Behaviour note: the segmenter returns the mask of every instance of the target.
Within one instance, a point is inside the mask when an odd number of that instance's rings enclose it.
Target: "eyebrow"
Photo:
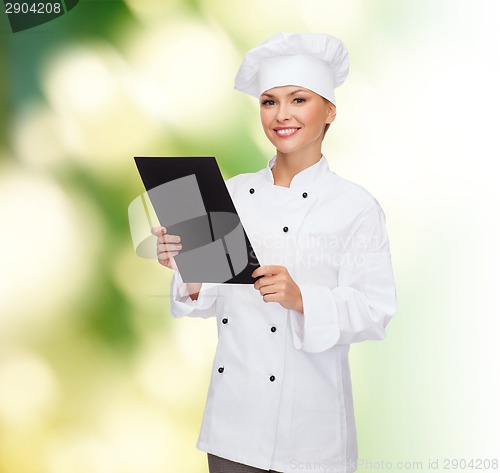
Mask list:
[[[303,92],[307,92],[307,90],[303,89],[296,89],[294,90],[288,94],[286,95],[291,96],[292,96],[298,93]],[[275,96],[271,94],[266,93],[262,93],[261,96],[265,96],[271,98],[275,98]]]

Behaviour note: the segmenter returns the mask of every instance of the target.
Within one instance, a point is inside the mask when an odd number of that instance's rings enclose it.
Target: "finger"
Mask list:
[[[175,243],[160,243],[156,248],[156,252],[159,253],[167,253],[170,251],[178,251],[182,250],[182,245]]]
[[[270,284],[261,285],[258,289],[261,294],[262,295],[277,292],[279,288],[276,284],[274,284],[270,283]]]
[[[167,244],[171,245],[180,243],[180,237],[176,235],[170,235],[164,234],[157,238],[157,246]]]
[[[178,250],[173,250],[171,251],[165,251],[157,252],[157,257],[167,258],[175,256],[180,253],[179,252]]]
[[[162,236],[166,239],[167,244],[168,243],[178,243],[181,241],[181,237],[177,235],[172,235],[166,234]]]
[[[156,226],[151,228],[151,233],[156,236],[159,237],[163,234],[167,234],[166,229],[167,228],[163,227]]]
[[[259,289],[263,287],[268,287],[268,286],[276,284],[279,280],[279,276],[277,275],[265,275],[261,277],[254,283],[254,288]]]
[[[179,243],[158,243],[157,246],[157,253],[161,252],[177,250],[181,250],[183,246]]]
[[[257,280],[254,284],[254,288],[258,290],[260,290],[260,288],[266,285],[266,280],[265,282],[266,276],[262,276],[257,279]]]
[[[267,274],[273,274],[271,275],[277,274],[281,272],[286,271],[286,268],[282,266],[276,265],[264,265],[266,266],[261,266],[255,270],[253,272],[251,276],[255,278],[256,277],[261,276]]]
[[[166,252],[158,253],[157,257],[158,259],[163,261],[171,259],[179,253],[178,251],[173,251],[171,252]]]
[[[159,237],[158,238],[158,242],[161,243],[180,243],[181,239],[180,236],[176,235],[175,235],[164,234]]]
[[[267,294],[263,296],[263,301],[267,303],[268,302],[279,302],[281,301],[280,297],[278,293],[270,293],[272,294]]]
[[[152,227],[151,231],[154,235],[158,237],[158,240],[160,240],[163,242],[180,242],[181,239],[179,235],[168,234],[166,228],[164,227]]]

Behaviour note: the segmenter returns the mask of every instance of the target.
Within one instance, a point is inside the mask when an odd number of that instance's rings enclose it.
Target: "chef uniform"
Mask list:
[[[310,470],[326,473],[353,472],[356,468],[357,448],[348,354],[351,343],[385,338],[385,326],[396,312],[396,297],[384,213],[376,200],[362,187],[340,177],[330,170],[326,157],[295,175],[289,187],[275,186],[272,170],[276,160],[275,155],[260,172],[237,175],[225,182],[260,263],[285,266],[301,290],[304,313],[286,309],[276,302],[266,303],[253,285],[203,284],[197,300],[191,300],[178,271],[174,273],[171,289],[171,312],[173,316],[217,317],[218,342],[197,448],[222,458],[262,469],[287,473]],[[279,85],[298,85],[320,93],[334,103],[333,88],[309,77],[314,69],[311,50],[328,61],[319,65],[322,74],[332,66],[334,80],[347,75],[347,53],[341,41],[327,35],[292,35],[280,33],[247,54],[236,80],[236,89],[255,95]],[[266,70],[261,77],[263,58],[280,64],[279,71]],[[306,56],[309,73],[290,62],[295,53],[300,61]],[[258,72],[252,82],[250,69]]]

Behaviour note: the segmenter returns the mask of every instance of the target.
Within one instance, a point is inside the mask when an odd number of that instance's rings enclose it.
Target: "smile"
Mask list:
[[[290,136],[296,133],[300,128],[275,128],[274,131],[280,136]]]

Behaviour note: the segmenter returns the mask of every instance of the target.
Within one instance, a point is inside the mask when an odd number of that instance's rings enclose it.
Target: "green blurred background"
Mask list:
[[[388,340],[352,346],[351,355],[361,471],[435,471],[427,465],[430,459],[444,472],[446,459],[499,459],[499,258],[498,124],[500,69],[500,7],[490,0],[140,0],[110,1],[82,0],[72,11],[45,25],[13,34],[3,11],[0,17],[1,110],[0,155],[0,473],[207,473],[206,454],[195,449],[216,341],[215,320],[173,319],[169,314],[168,294],[171,272],[154,261],[135,256],[126,214],[129,203],[144,190],[132,160],[133,155],[216,155],[225,177],[262,169],[273,152],[260,128],[257,102],[233,90],[232,82],[244,52],[277,31],[322,32],[337,35],[347,44],[351,55],[351,74],[337,93],[338,116],[323,145],[333,171],[364,186],[377,197],[386,214],[398,291],[399,313],[388,328]]]

